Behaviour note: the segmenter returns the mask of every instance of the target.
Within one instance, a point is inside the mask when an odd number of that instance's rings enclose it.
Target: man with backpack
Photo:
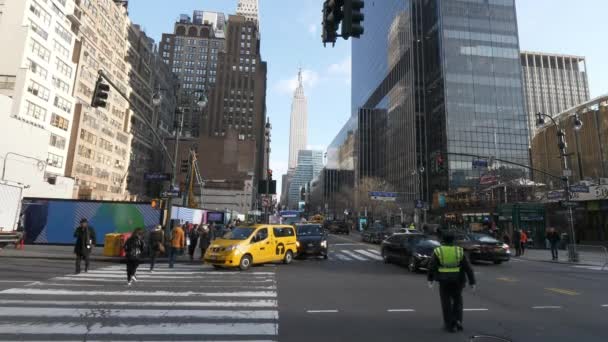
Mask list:
[[[125,244],[127,280],[127,285],[131,286],[133,281],[137,281],[135,275],[138,267],[145,247],[144,240],[144,228],[136,228],[130,237]]]

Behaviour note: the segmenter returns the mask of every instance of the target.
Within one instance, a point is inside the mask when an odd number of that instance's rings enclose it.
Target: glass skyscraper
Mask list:
[[[323,168],[323,152],[314,150],[300,150],[298,153],[298,160],[294,175],[289,185],[288,200],[288,207],[291,209],[298,209],[302,187],[310,186],[310,182],[317,177]]]
[[[473,169],[472,158],[460,155],[466,154],[495,157],[529,166],[527,118],[524,106],[515,5],[513,0],[384,0],[365,2],[365,34],[352,42],[352,116],[357,118],[349,121],[349,130],[355,134],[355,183],[360,182],[367,177],[379,178],[393,191],[398,192],[401,206],[411,209],[416,198],[430,201],[435,193],[452,191],[462,187],[477,188],[483,175],[496,171]],[[508,165],[495,165],[504,173],[523,175],[524,171]],[[335,139],[329,150],[336,151],[349,140]],[[328,164],[340,164],[339,160],[328,160]],[[327,153],[330,158],[339,155]]]

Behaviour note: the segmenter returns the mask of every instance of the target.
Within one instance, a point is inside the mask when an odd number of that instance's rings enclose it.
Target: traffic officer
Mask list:
[[[439,281],[440,293],[444,323],[444,329],[450,332],[462,331],[463,327],[462,325],[463,317],[463,306],[462,291],[465,287],[467,278],[472,289],[475,290],[475,280],[474,273],[461,247],[454,246],[455,236],[449,232],[444,234],[443,239],[443,244],[435,249],[430,264],[428,275],[428,284],[431,289],[433,286],[433,281]]]

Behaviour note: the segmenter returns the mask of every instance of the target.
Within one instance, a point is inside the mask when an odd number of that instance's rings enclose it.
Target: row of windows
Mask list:
[[[194,45],[206,46],[210,45],[215,48],[220,48],[224,45],[221,42],[217,41],[210,41],[206,39],[190,39],[176,38],[174,39],[175,45],[185,45],[196,46]],[[210,42],[211,44],[208,43]]]
[[[59,72],[69,78],[71,78],[72,72],[72,68],[58,58],[56,58],[55,66]]]
[[[32,117],[36,119],[44,121],[46,117],[47,110],[29,101],[26,101],[25,112],[24,114],[27,116]]]
[[[66,93],[69,93],[69,84],[54,76],[53,75],[52,80],[53,86],[57,89],[62,91]]]
[[[28,84],[27,91],[45,101],[48,101],[50,96],[50,90],[47,88],[36,82],[32,80],[30,80]]]
[[[49,145],[63,150],[65,148],[66,144],[66,140],[65,138],[55,134],[52,133],[51,132]]]
[[[68,100],[63,98],[59,96],[55,96],[54,102],[54,106],[60,109],[69,114],[71,112],[72,106],[72,102],[68,101]]]
[[[46,79],[48,75],[48,71],[37,63],[29,59],[28,60],[28,69],[39,76],[43,79],[46,80]]]
[[[49,50],[44,47],[39,43],[36,41],[32,39],[30,42],[30,48],[31,52],[39,57],[43,60],[47,62],[50,60],[50,56],[51,54]]]
[[[31,19],[30,22],[30,28],[42,38],[46,41],[48,37],[48,33],[33,21]]]
[[[51,125],[60,129],[67,131],[69,126],[69,120],[65,118],[60,115],[53,113],[51,119]]]
[[[30,5],[30,11],[33,13],[43,21],[46,25],[50,25],[51,21],[51,15],[42,8],[36,1],[32,1]]]

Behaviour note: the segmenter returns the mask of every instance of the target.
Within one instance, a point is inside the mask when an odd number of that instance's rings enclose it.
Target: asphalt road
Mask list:
[[[138,272],[139,281],[131,287],[125,285],[124,264],[94,263],[91,273],[74,276],[72,261],[0,258],[0,340],[49,341],[169,341],[343,341],[468,341],[468,337],[475,334],[498,335],[517,341],[605,341],[607,334],[604,326],[608,312],[608,272],[576,268],[566,265],[527,261],[514,261],[501,265],[474,265],[478,280],[478,291],[465,290],[465,329],[463,333],[449,334],[442,331],[438,289],[427,289],[425,274],[411,274],[403,267],[384,264],[379,257],[378,246],[360,243],[355,237],[331,236],[329,260],[316,259],[298,260],[291,265],[275,265],[256,267],[248,272],[216,271],[206,266],[182,264],[171,270],[162,265],[156,272],[150,274],[145,266]]]

